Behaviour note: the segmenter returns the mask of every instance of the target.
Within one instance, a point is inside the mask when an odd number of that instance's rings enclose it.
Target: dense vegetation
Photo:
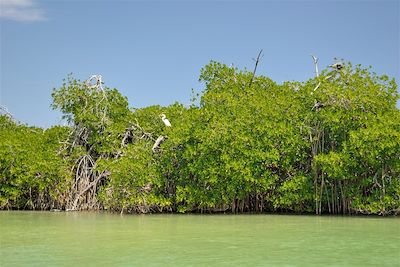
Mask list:
[[[205,85],[198,104],[187,107],[177,103],[167,107],[153,106],[140,109],[129,108],[127,99],[115,89],[92,86],[69,77],[62,86],[53,92],[53,108],[61,110],[70,126],[42,129],[15,123],[6,115],[0,116],[0,208],[7,209],[108,210],[122,212],[265,212],[305,212],[339,214],[361,213],[386,215],[400,213],[400,111],[396,106],[399,95],[395,81],[348,63],[339,68],[326,69],[318,76],[305,82],[287,82],[281,85],[264,76],[253,76],[252,72],[242,71],[216,62],[212,62],[203,68],[200,79]],[[165,112],[173,127],[166,127],[159,116]]]

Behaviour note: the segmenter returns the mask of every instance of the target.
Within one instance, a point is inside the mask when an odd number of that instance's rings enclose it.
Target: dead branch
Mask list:
[[[249,88],[251,87],[254,79],[255,75],[258,65],[259,61],[260,61],[262,52],[263,50],[261,49],[255,61],[255,65],[252,75],[252,77],[249,84]]]
[[[315,74],[318,79],[319,76],[318,65],[318,61],[319,59],[313,55],[310,56],[312,56],[315,68]]]
[[[315,73],[317,80],[319,77],[318,64],[318,60],[319,60],[316,56],[312,55],[311,55],[313,59],[313,61],[315,68]],[[317,90],[320,86],[321,85],[321,81],[320,80],[315,88],[314,88],[313,92]]]
[[[168,137],[160,136],[159,136],[155,142],[152,148],[152,150],[154,153],[158,151],[159,151],[160,147],[160,146],[167,138]]]
[[[321,83],[322,82],[318,82],[317,86],[315,87],[313,91],[315,91],[320,87]]]
[[[134,125],[133,123],[132,126],[127,128],[126,129],[121,141],[121,147],[126,147],[126,145],[130,143],[134,143],[137,140],[154,140],[151,133],[146,132],[139,124],[137,121]]]

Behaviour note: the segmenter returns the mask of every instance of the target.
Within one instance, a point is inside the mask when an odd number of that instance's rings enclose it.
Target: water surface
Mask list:
[[[360,266],[400,266],[400,218],[360,217],[297,216],[283,215],[123,215],[100,213],[69,213],[2,211],[0,215],[0,266],[179,266]]]

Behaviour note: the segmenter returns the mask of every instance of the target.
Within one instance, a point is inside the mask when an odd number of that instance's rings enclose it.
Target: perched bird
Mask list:
[[[341,62],[337,62],[329,66],[330,67],[337,70],[341,70],[344,66],[345,65]]]
[[[168,119],[167,119],[165,114],[161,114],[161,118],[164,123],[167,127],[171,127],[171,124]]]
[[[324,105],[326,104],[318,102],[315,98],[314,103],[314,105],[312,109],[312,110],[316,110],[317,111],[322,108],[326,106]]]
[[[102,80],[102,76],[100,75],[93,75],[86,81],[86,85],[90,88],[97,88],[101,90],[103,90],[102,84],[103,84]]]

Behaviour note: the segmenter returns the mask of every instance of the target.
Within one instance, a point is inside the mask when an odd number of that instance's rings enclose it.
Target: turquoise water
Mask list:
[[[0,216],[0,266],[173,266],[400,266],[400,218],[360,217],[346,217],[270,215],[121,215],[101,213],[68,213],[1,211]]]

